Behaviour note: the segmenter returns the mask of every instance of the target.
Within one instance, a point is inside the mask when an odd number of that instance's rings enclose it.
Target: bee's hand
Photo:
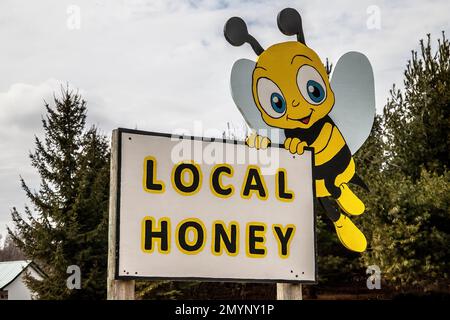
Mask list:
[[[270,142],[270,139],[266,137],[260,136],[255,133],[252,133],[247,137],[245,142],[249,147],[259,149],[265,149],[269,146]]]
[[[304,150],[304,149],[307,145],[307,143],[295,137],[293,138],[287,138],[284,143],[284,147],[285,149],[290,151],[293,154],[299,154],[299,155],[303,154]]]

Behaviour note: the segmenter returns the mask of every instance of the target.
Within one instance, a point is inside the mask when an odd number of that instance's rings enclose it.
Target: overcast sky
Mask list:
[[[33,149],[33,135],[42,135],[40,118],[43,113],[43,99],[50,102],[53,92],[59,91],[59,85],[67,83],[79,90],[88,102],[88,121],[97,125],[107,135],[115,127],[130,127],[144,130],[169,132],[178,128],[192,129],[194,121],[201,121],[205,129],[212,128],[224,129],[227,122],[240,126],[242,120],[230,96],[228,79],[231,67],[234,61],[240,58],[256,59],[249,46],[231,47],[223,37],[223,23],[231,16],[242,16],[248,23],[250,32],[265,47],[290,39],[279,32],[276,23],[276,14],[285,7],[295,7],[302,15],[306,42],[322,57],[335,61],[347,51],[360,51],[368,56],[374,68],[378,112],[382,109],[393,83],[401,84],[403,71],[412,49],[417,49],[420,39],[431,33],[435,42],[442,30],[450,31],[450,2],[446,0],[348,1],[260,1],[208,0],[203,1],[165,0],[84,0],[42,0],[38,1],[2,0],[0,6],[0,232],[5,233],[5,224],[11,225],[10,210],[15,205],[21,210],[27,201],[19,184],[19,174],[33,187],[38,188],[38,177],[29,164],[28,152]]]

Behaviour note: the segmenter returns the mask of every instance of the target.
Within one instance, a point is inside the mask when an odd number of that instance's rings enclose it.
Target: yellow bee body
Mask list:
[[[355,165],[350,151],[345,142],[339,130],[329,117],[324,117],[323,121],[319,121],[310,130],[299,130],[293,129],[285,131],[287,138],[284,146],[288,146],[292,140],[296,138],[306,142],[307,146],[314,148],[314,177],[316,185],[316,197],[325,197],[332,196],[335,198],[339,198],[339,192],[337,188],[344,183],[348,183],[352,178],[355,172]],[[331,176],[334,176],[334,179],[327,179]]]
[[[264,50],[248,33],[244,22],[238,18],[231,18],[225,27],[225,36],[232,45],[239,45],[248,41],[259,56],[253,69],[251,90],[254,103],[260,112],[260,116],[268,126],[285,130],[284,148],[295,154],[302,154],[306,146],[314,148],[314,166],[313,171],[316,187],[316,194],[336,228],[337,235],[343,244],[350,250],[361,252],[366,249],[367,243],[363,234],[351,221],[348,216],[333,207],[328,197],[335,199],[340,208],[348,215],[358,215],[363,213],[365,209],[363,202],[353,193],[348,184],[354,180],[362,182],[355,174],[355,164],[350,150],[341,132],[329,115],[335,103],[335,96],[330,84],[327,72],[319,56],[304,43],[304,38],[299,14],[294,9],[285,9],[278,15],[278,24],[281,31],[289,35],[297,34],[299,41],[290,41],[276,44]],[[247,143],[250,147],[265,148],[271,143],[268,138],[253,134],[247,138]]]
[[[321,198],[330,196],[336,199],[340,207],[348,214],[357,215],[363,213],[364,205],[353,193],[346,184],[352,179],[355,172],[354,161],[343,137],[338,128],[328,115],[334,105],[334,94],[331,88],[324,65],[316,53],[305,45],[298,42],[283,42],[270,47],[259,56],[253,73],[252,90],[254,100],[261,113],[263,120],[270,126],[284,129],[286,137],[284,147],[292,153],[302,154],[305,146],[314,148],[315,161],[314,174],[317,196]]]

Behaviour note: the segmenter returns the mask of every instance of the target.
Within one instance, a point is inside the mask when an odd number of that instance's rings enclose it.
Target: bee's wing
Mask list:
[[[335,95],[335,104],[330,114],[330,116],[338,127],[351,151],[353,155],[359,149],[369,136],[373,123],[375,115],[375,95],[373,71],[370,63],[367,57],[361,53],[357,52],[348,52],[339,59],[334,69],[331,80],[331,87]]]
[[[284,131],[277,128],[271,127],[263,121],[261,114],[254,101],[252,93],[252,77],[256,62],[246,59],[240,59],[235,62],[232,68],[230,81],[231,89],[231,94],[234,101],[249,127],[253,129],[263,136],[268,136],[271,140],[272,143],[283,143],[285,139]]]

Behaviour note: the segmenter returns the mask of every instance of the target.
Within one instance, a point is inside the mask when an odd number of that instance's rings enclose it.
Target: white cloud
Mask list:
[[[118,126],[157,131],[169,131],[178,127],[191,128],[193,120],[201,120],[207,127],[224,128],[227,121],[238,123],[242,121],[229,94],[229,72],[234,61],[244,57],[254,59],[254,54],[248,46],[237,48],[230,46],[223,38],[223,24],[230,16],[240,15],[248,22],[250,32],[266,47],[277,42],[289,40],[276,28],[276,16],[279,10],[288,6],[297,8],[302,14],[307,43],[323,58],[327,57],[336,62],[340,55],[351,50],[361,51],[369,57],[374,67],[378,110],[382,108],[392,83],[401,81],[403,69],[412,49],[418,47],[418,40],[430,32],[437,38],[441,30],[449,30],[448,12],[450,8],[447,0],[433,1],[407,0],[387,1],[368,0],[360,1],[267,1],[207,0],[203,1],[163,0],[131,0],[111,1],[71,0],[30,2],[25,0],[3,0],[0,4],[0,36],[2,40],[0,76],[0,180],[0,226],[9,219],[9,207],[23,204],[24,200],[18,186],[17,175],[30,172],[27,152],[33,145],[33,134],[40,132],[40,115],[43,110],[42,98],[51,97],[52,92],[67,81],[74,87],[80,89],[88,102],[90,122],[96,124],[106,132]],[[368,16],[366,10],[371,5],[380,6],[381,30],[367,30],[366,23]],[[67,29],[68,5],[77,5],[80,9],[80,29]]]
[[[13,205],[22,206],[25,202],[25,198],[20,188],[19,177],[21,175],[33,186],[38,185],[38,178],[31,168],[28,157],[28,151],[32,149],[33,143],[33,136],[41,133],[41,116],[44,112],[44,99],[50,103],[53,91],[58,88],[58,81],[50,79],[40,84],[34,85],[19,83],[14,84],[5,92],[0,92],[0,151],[0,177],[1,181],[0,186],[0,233],[3,233],[5,224],[9,222],[11,209]]]
[[[0,198],[0,234],[5,234],[5,224],[10,223],[10,209],[15,206],[21,209],[27,201],[20,185],[19,178],[21,175],[32,189],[36,189],[39,185],[39,177],[31,166],[28,155],[34,147],[34,136],[42,137],[43,133],[42,124],[42,118],[45,114],[45,102],[53,106],[54,95],[58,96],[61,90],[61,86],[66,86],[64,82],[54,79],[49,79],[36,85],[20,83],[13,84],[4,92],[0,92],[0,151]],[[108,123],[103,116],[94,114],[91,118],[90,123],[101,125]],[[82,89],[72,88],[80,93],[84,98],[90,98],[89,94]],[[95,101],[101,100],[95,97],[91,98]]]

